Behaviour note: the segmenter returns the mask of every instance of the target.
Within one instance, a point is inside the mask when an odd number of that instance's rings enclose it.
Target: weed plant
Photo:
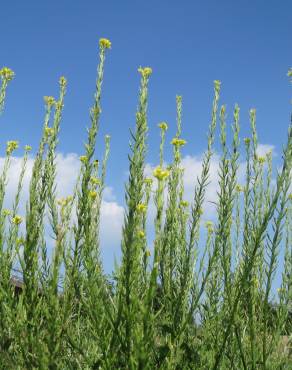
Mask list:
[[[96,160],[95,149],[101,111],[101,97],[105,58],[111,43],[106,38],[99,41],[99,60],[93,106],[90,111],[90,123],[79,175],[73,194],[65,199],[56,199],[56,153],[67,82],[64,76],[60,78],[59,98],[45,97],[45,109],[42,135],[34,161],[25,216],[18,214],[30,146],[26,146],[16,194],[11,210],[3,209],[8,173],[13,153],[19,142],[9,140],[0,180],[0,369],[178,369],[246,369],[292,369],[292,204],[291,181],[292,153],[292,127],[290,122],[281,167],[273,178],[272,153],[259,157],[255,109],[250,110],[251,136],[243,140],[245,171],[245,183],[238,184],[241,145],[239,135],[239,106],[234,107],[231,148],[226,145],[226,107],[219,105],[220,81],[214,81],[214,96],[206,150],[203,157],[201,174],[194,182],[193,200],[190,204],[185,200],[181,148],[187,143],[182,137],[182,97],[177,97],[177,132],[172,140],[173,160],[166,168],[164,158],[164,147],[168,125],[164,122],[159,124],[161,138],[158,165],[149,179],[145,175],[148,127],[147,119],[148,85],[152,70],[148,67],[138,69],[141,78],[135,128],[131,133],[129,161],[129,176],[125,191],[125,211],[121,242],[122,258],[111,277],[105,274],[100,254],[99,226],[110,139],[107,135],[104,157],[100,163]],[[219,125],[221,151],[215,222],[209,221],[202,227],[202,217],[209,181],[217,125]],[[7,87],[15,75],[8,67],[1,68],[0,110],[3,111]],[[146,222],[150,201],[155,205],[153,250],[148,249]],[[48,257],[45,227],[48,217],[54,244],[52,258]],[[281,271],[281,284],[277,292],[277,304],[271,304],[275,293],[273,285],[277,271]],[[17,288],[13,277],[13,268],[18,262],[23,282]],[[280,253],[284,253],[284,262],[279,265]],[[26,224],[23,233],[20,227],[21,223]]]

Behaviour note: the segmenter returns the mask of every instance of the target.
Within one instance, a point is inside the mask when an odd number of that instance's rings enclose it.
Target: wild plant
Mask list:
[[[121,246],[122,257],[110,276],[105,273],[101,256],[100,226],[103,194],[106,184],[106,171],[110,148],[110,135],[105,136],[105,153],[100,163],[96,158],[96,142],[98,137],[105,58],[112,44],[108,39],[100,39],[96,85],[84,153],[80,158],[80,170],[72,195],[59,199],[57,189],[57,157],[60,127],[68,82],[62,76],[59,81],[60,93],[57,99],[46,95],[42,136],[34,160],[25,215],[19,215],[24,180],[31,146],[25,146],[17,189],[11,209],[3,209],[13,153],[19,146],[18,141],[8,141],[0,179],[0,369],[265,369],[292,369],[292,195],[291,191],[292,161],[292,120],[288,128],[287,142],[283,150],[281,168],[274,172],[272,152],[260,156],[256,122],[256,109],[250,109],[251,136],[240,140],[240,108],[234,105],[231,142],[229,147],[226,105],[219,106],[221,83],[214,80],[214,95],[207,139],[207,149],[203,155],[200,175],[194,179],[194,192],[191,202],[186,200],[182,149],[187,143],[182,135],[183,101],[181,96],[176,97],[176,135],[171,141],[173,156],[167,165],[165,153],[168,126],[166,122],[159,122],[160,140],[158,163],[151,176],[146,176],[149,125],[147,112],[149,88],[152,71],[150,67],[139,68],[140,86],[135,128],[130,131],[129,177],[125,190],[125,207]],[[205,217],[212,160],[215,154],[219,158],[217,192],[212,220]],[[15,76],[13,71],[6,67],[0,70],[0,112],[2,114],[9,84]],[[153,223],[154,239],[149,241],[148,221]],[[13,272],[18,267],[21,280],[16,280]],[[154,218],[150,218],[150,207],[155,209]],[[219,131],[219,147],[216,142],[217,126]],[[244,177],[240,176],[240,168],[245,168]],[[51,236],[50,247],[48,240],[48,228]]]

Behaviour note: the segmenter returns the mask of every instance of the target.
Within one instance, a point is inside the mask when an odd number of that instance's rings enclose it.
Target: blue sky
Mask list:
[[[108,37],[112,42],[112,49],[107,55],[102,103],[101,127],[97,147],[98,156],[103,152],[103,135],[110,134],[112,138],[107,180],[107,184],[112,187],[117,203],[123,204],[123,187],[127,178],[129,130],[134,124],[139,78],[137,69],[140,65],[153,67],[149,91],[149,149],[148,161],[154,166],[158,160],[158,121],[168,121],[170,128],[168,135],[170,141],[175,131],[175,96],[180,93],[183,97],[183,136],[188,142],[183,154],[194,157],[199,156],[206,147],[206,134],[210,118],[214,78],[222,81],[221,103],[227,104],[229,123],[231,123],[233,106],[237,102],[241,108],[241,136],[249,136],[248,109],[257,108],[259,138],[261,143],[275,146],[278,153],[285,142],[291,107],[290,100],[292,91],[286,75],[288,69],[292,64],[292,2],[287,0],[277,1],[252,0],[158,1],[113,1],[73,0],[29,1],[23,2],[12,0],[1,4],[0,25],[0,66],[8,66],[15,71],[16,77],[8,89],[6,108],[1,120],[1,134],[0,143],[3,153],[6,140],[18,139],[23,145],[30,144],[36,149],[41,131],[44,110],[43,95],[58,95],[58,77],[64,75],[69,79],[61,132],[59,150],[65,155],[69,153],[83,154],[82,144],[86,139],[85,127],[89,124],[89,108],[92,102],[95,82],[99,37]]]

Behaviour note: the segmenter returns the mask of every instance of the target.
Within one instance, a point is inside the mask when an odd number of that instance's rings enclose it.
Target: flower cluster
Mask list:
[[[143,67],[145,68],[140,67],[139,66],[138,71],[142,76],[142,77],[147,78],[152,74],[152,68],[148,67]]]
[[[86,163],[88,158],[86,157],[88,156],[82,155],[84,156],[80,156],[79,158],[82,163]]]
[[[7,67],[3,67],[0,71],[0,76],[2,80],[10,81],[14,78],[15,74],[12,70]]]
[[[46,105],[49,107],[53,106],[55,104],[55,100],[54,97],[50,96],[44,96],[44,100]]]
[[[189,202],[184,200],[183,199],[180,203],[180,206],[184,208],[188,207],[189,206]]]
[[[137,234],[138,237],[142,239],[145,237],[145,234],[143,230],[139,230]]]
[[[69,197],[59,199],[57,202],[59,206],[60,205],[62,207],[64,207],[68,205],[73,199],[73,197],[71,196],[67,196]]]
[[[147,206],[143,203],[141,203],[137,205],[137,211],[140,213],[145,213],[147,210]]]
[[[153,181],[153,179],[151,178],[145,178],[144,181],[145,184],[152,185]]]
[[[22,223],[23,219],[21,216],[17,215],[16,215],[11,219],[13,220],[11,220],[13,224],[18,225]]]
[[[90,191],[89,192],[89,196],[92,200],[96,199],[97,195],[97,192],[92,190]]]
[[[63,76],[61,76],[59,80],[59,83],[61,87],[65,87],[67,85],[67,81],[65,77]]]
[[[101,180],[100,179],[95,177],[91,177],[90,180],[91,184],[95,186],[99,186],[101,184]]]
[[[27,153],[28,152],[32,150],[32,147],[29,145],[25,145],[24,149]]]
[[[157,178],[159,180],[163,180],[167,178],[169,176],[170,172],[168,170],[164,170],[159,166],[155,168],[153,172],[153,176]]]
[[[45,134],[46,136],[50,136],[53,135],[54,131],[54,129],[50,127],[45,127]]]
[[[7,144],[6,153],[7,155],[11,155],[12,152],[17,149],[19,145],[18,142],[19,141],[8,141]]]
[[[175,138],[172,139],[171,144],[177,147],[178,147],[182,146],[186,144],[186,140],[175,137]]]
[[[99,41],[99,44],[100,48],[105,49],[110,49],[111,47],[111,41],[105,38],[101,38]]]
[[[166,122],[162,122],[158,124],[158,126],[161,130],[166,131],[168,128],[168,126]]]
[[[210,233],[214,231],[214,225],[212,221],[207,221],[205,224],[205,225],[207,229],[208,233]]]
[[[235,190],[238,192],[243,192],[244,191],[244,187],[243,187],[239,184],[238,183],[235,187]]]

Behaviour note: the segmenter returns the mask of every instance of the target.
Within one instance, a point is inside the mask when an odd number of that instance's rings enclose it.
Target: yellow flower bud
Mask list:
[[[158,126],[161,130],[166,131],[168,128],[168,126],[166,122],[162,122],[158,124]]]
[[[12,70],[7,67],[3,67],[0,71],[0,76],[2,80],[10,81],[14,78],[15,74]]]
[[[141,203],[137,205],[137,211],[141,213],[145,213],[147,209],[147,206],[145,204]]]
[[[142,76],[144,78],[148,78],[152,73],[152,69],[149,67],[143,67],[145,68],[140,67],[139,66],[138,71]]]
[[[101,38],[99,41],[99,44],[100,48],[105,49],[110,49],[111,47],[111,41],[105,38]]]

